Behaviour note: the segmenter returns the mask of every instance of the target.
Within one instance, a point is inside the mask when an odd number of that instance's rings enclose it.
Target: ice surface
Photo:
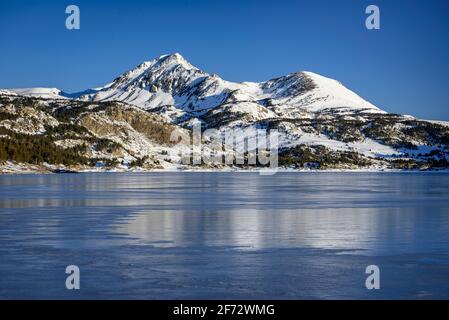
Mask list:
[[[175,299],[218,298],[266,299],[427,298],[449,298],[449,178],[445,173],[281,173],[271,176],[261,176],[256,173],[183,173],[18,175],[0,176],[0,298],[106,298]],[[76,263],[81,269],[81,291],[65,290],[65,266]],[[365,267],[373,263],[381,268],[381,291],[365,290]]]

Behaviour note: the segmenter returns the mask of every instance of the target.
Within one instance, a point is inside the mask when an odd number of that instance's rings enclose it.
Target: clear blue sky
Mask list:
[[[17,0],[0,2],[0,88],[29,87],[36,86],[57,87],[69,93],[106,84],[118,75],[142,62],[166,53],[178,52],[199,68],[232,81],[260,81],[300,70],[313,71],[339,80],[363,97],[387,111],[414,115],[423,118],[449,120],[449,0],[426,1],[422,0],[295,0],[238,0],[216,1],[208,0],[172,1],[168,0],[84,1]],[[65,28],[65,7],[70,4],[79,5],[81,12],[81,30],[71,32]],[[381,11],[381,31],[368,31],[365,27],[365,7],[370,4],[377,4]]]

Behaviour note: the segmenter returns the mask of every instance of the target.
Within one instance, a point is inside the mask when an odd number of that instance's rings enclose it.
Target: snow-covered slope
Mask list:
[[[1,89],[0,92],[1,94],[10,95],[15,95],[35,97],[39,98],[52,99],[67,99],[68,97],[60,90],[56,88],[20,88],[18,89]]]
[[[340,82],[311,72],[303,72],[304,76],[310,80],[315,86],[315,88],[301,95],[296,96],[286,101],[286,104],[291,104],[300,107],[307,108],[307,110],[316,112],[324,109],[335,108],[351,109],[359,111],[361,110],[369,112],[383,112],[377,107],[363,99],[359,96],[345,87]]]

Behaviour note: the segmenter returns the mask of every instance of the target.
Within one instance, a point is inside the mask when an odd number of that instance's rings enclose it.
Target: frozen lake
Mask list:
[[[23,298],[186,299],[305,299],[449,298],[449,174],[441,173],[279,173],[273,176],[261,176],[256,173],[201,173],[184,173],[13,175],[0,176],[0,298],[15,299]],[[381,269],[381,290],[365,289],[365,267],[376,264]],[[76,264],[81,270],[81,290],[65,289],[65,267]]]

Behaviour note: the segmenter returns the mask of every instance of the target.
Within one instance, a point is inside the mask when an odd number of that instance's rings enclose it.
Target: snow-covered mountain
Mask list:
[[[157,164],[170,163],[166,153],[171,147],[166,144],[168,131],[182,127],[187,130],[193,123],[201,123],[203,128],[215,128],[222,131],[229,129],[252,127],[276,129],[280,132],[280,146],[281,165],[299,167],[312,162],[320,163],[322,167],[408,167],[445,166],[449,157],[449,128],[446,123],[419,120],[413,117],[387,113],[362,98],[337,81],[311,72],[297,72],[259,83],[251,82],[238,83],[227,81],[214,74],[207,73],[193,66],[179,53],[162,56],[142,64],[118,77],[110,83],[100,88],[89,89],[79,93],[67,94],[56,88],[6,89],[0,91],[0,129],[6,130],[5,136],[11,137],[11,132],[41,134],[47,134],[50,127],[80,126],[70,136],[71,143],[95,148],[95,139],[106,139],[116,146],[111,154],[101,154],[104,159],[135,161],[150,156]],[[59,136],[54,144],[67,147],[66,141]],[[161,120],[169,126],[162,129],[153,130]],[[99,153],[85,152],[83,156],[90,158]],[[28,102],[24,97],[30,97],[41,102]],[[160,139],[159,132],[164,132],[164,139]],[[29,103],[37,107],[27,107]],[[149,119],[147,124],[141,119]]]
[[[247,119],[258,120],[279,117],[286,118],[313,117],[318,113],[336,112],[341,114],[366,113],[382,113],[384,112],[345,87],[339,82],[311,72],[297,72],[281,77],[258,83],[252,82],[237,83],[224,80],[217,75],[204,72],[192,65],[178,53],[165,55],[144,63],[118,77],[112,82],[100,88],[89,89],[80,93],[68,94],[56,88],[3,89],[0,93],[5,94],[57,99],[78,99],[82,101],[119,101],[134,105],[145,110],[155,111],[174,123],[184,123],[195,118],[201,118],[209,112],[213,114],[220,112],[240,113],[248,115]]]
[[[194,118],[200,118],[213,110],[213,113],[222,112],[242,113],[248,115],[250,120],[258,120],[276,117],[284,117],[293,118],[306,115],[312,117],[314,113],[332,110],[341,113],[365,112],[374,113],[382,113],[380,109],[363,99],[345,87],[337,81],[309,72],[298,72],[274,79],[259,83],[250,82],[236,83],[221,79],[218,75],[206,73],[193,66],[179,54],[165,55],[144,63],[118,77],[111,83],[100,89],[92,90],[90,94],[79,96],[82,101],[120,101],[135,105],[146,110],[151,110],[161,114],[175,123],[183,123]]]

